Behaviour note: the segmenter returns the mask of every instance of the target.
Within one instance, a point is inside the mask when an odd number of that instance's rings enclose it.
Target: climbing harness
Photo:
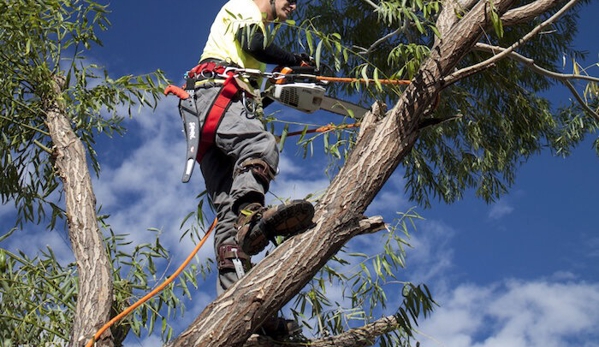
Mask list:
[[[199,64],[187,72],[184,89],[173,85],[166,86],[165,95],[174,94],[180,98],[179,105],[180,115],[183,121],[187,145],[186,163],[182,180],[185,183],[189,181],[196,161],[200,162],[208,149],[213,145],[217,129],[224,115],[234,99],[241,93],[245,106],[250,95],[244,82],[237,78],[237,68],[225,66],[213,61],[208,61]],[[221,87],[212,104],[204,121],[200,127],[200,114],[195,102],[195,89],[203,87],[208,83]]]
[[[308,66],[276,68],[270,73],[254,69],[241,68],[222,61],[209,60],[201,63],[186,73],[186,83],[183,88],[172,85],[166,86],[165,95],[174,94],[180,98],[179,108],[187,143],[186,160],[182,182],[189,182],[196,161],[201,162],[204,155],[214,142],[217,128],[233,99],[239,97],[249,115],[255,116],[260,113],[260,99],[262,95],[305,113],[312,113],[321,109],[359,120],[370,110],[352,103],[334,98],[325,95],[325,86],[329,83],[337,82],[346,83],[373,83],[397,85],[406,85],[411,82],[406,80],[352,78],[320,76],[314,67]],[[195,104],[195,90],[207,86],[217,86],[221,88],[211,107],[202,125],[200,127],[200,113]],[[263,93],[249,85],[248,80],[256,80],[266,78],[270,83]]]

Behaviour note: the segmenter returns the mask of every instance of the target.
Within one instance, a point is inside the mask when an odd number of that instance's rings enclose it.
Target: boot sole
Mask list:
[[[279,206],[278,210],[271,216],[262,220],[262,229],[269,237],[282,236],[286,237],[295,235],[305,231],[313,225],[314,207],[311,203],[303,200],[298,200]]]

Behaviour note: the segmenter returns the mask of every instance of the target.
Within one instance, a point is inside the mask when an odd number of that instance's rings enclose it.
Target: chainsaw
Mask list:
[[[327,111],[337,114],[357,119],[362,119],[369,110],[358,105],[345,101],[333,98],[325,95],[326,90],[323,86],[313,83],[293,83],[289,84],[276,84],[265,91],[265,95],[274,100],[284,105],[309,114],[321,109]]]
[[[296,73],[297,68],[284,68],[270,80],[275,82],[265,89],[264,95],[284,105],[309,114],[319,110],[323,110],[340,115],[357,119],[361,119],[369,110],[358,105],[347,101],[341,100],[325,95],[326,91],[325,87],[326,83],[316,80],[316,75],[303,73]]]

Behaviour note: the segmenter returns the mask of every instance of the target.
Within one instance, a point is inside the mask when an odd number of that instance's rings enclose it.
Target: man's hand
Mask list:
[[[316,66],[315,60],[307,54],[306,53],[302,53],[300,54],[295,54],[296,60],[296,65],[299,66],[312,66],[312,67]]]

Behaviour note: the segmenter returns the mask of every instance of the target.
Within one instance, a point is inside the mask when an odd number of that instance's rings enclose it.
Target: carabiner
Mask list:
[[[253,117],[247,117],[252,119],[256,117],[257,104],[254,98],[248,98],[245,90],[242,90],[242,103],[244,107],[248,114],[248,116],[250,115]],[[247,99],[251,99],[251,103],[248,103]]]

